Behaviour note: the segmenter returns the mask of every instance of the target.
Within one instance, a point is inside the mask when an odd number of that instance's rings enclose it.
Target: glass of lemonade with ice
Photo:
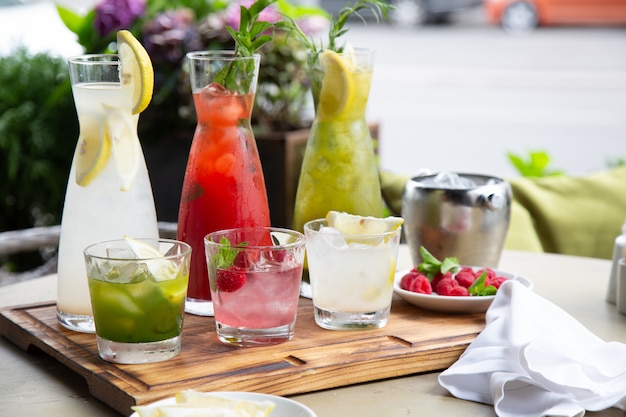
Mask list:
[[[397,255],[401,232],[402,218],[390,217],[383,219],[351,215],[331,211],[326,219],[319,219],[308,222],[304,226],[309,273],[311,284],[315,321],[320,327],[333,330],[367,329],[384,327],[387,323],[390,312]]]
[[[180,351],[184,314],[184,308],[189,276],[191,248],[188,244],[179,241],[164,239],[138,239],[127,238],[93,244],[84,249],[84,254],[90,294],[93,309],[99,354],[101,358],[110,362],[132,364],[164,361],[177,355]]]
[[[293,338],[298,307],[305,248],[304,235],[293,230],[269,227],[250,227],[224,230],[208,234],[204,239],[212,300],[218,340],[225,344],[241,346],[254,346],[274,344],[287,341]]]

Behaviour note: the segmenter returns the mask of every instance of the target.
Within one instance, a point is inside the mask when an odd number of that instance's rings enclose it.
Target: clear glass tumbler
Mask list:
[[[273,344],[284,342],[293,339],[299,300],[299,295],[305,249],[304,235],[298,232],[279,228],[264,227],[233,229],[215,232],[205,236],[206,256],[218,339],[225,344],[241,346],[249,346]]]
[[[304,224],[309,275],[311,286],[315,321],[322,328],[334,330],[349,330],[378,328],[386,326],[390,314],[397,255],[402,228],[392,231],[378,234],[356,235],[343,235],[338,230],[328,227],[325,219],[318,219]]]
[[[175,357],[180,352],[184,313],[184,308],[189,276],[191,248],[187,243],[165,239],[144,239],[132,240],[122,239],[97,243],[86,248],[84,254],[97,338],[99,356],[106,361],[129,364],[159,362]]]

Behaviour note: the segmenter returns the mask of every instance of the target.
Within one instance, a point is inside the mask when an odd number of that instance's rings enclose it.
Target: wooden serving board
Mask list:
[[[177,357],[161,363],[134,365],[120,365],[107,362],[98,357],[95,335],[69,331],[57,323],[55,304],[12,307],[0,311],[0,333],[24,350],[38,348],[84,377],[92,395],[124,415],[132,414],[131,406],[144,404],[168,397],[183,389],[194,389],[204,391],[251,391],[277,395],[297,394],[423,372],[445,369],[455,362],[468,345],[484,327],[484,314],[452,315],[430,312],[415,307],[396,297],[393,302],[389,324],[383,329],[355,331],[332,331],[319,328],[314,322],[312,301],[304,298],[300,301],[294,340],[268,347],[240,348],[226,346],[216,340],[213,318],[186,314],[181,351]]]

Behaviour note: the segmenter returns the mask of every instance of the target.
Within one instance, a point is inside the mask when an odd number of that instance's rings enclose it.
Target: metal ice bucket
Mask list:
[[[441,260],[446,257],[456,257],[462,265],[479,266],[497,268],[510,222],[511,192],[510,185],[500,178],[475,174],[451,173],[467,184],[438,184],[437,178],[448,173],[412,177],[404,186],[402,198],[402,216],[404,220],[404,233],[411,252],[413,264],[417,265],[423,261],[418,249],[423,246],[436,257]]]

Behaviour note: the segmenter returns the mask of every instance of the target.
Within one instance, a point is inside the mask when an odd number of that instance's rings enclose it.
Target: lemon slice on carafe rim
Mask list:
[[[109,106],[105,106],[105,125],[112,144],[113,154],[117,171],[121,182],[120,187],[122,191],[129,191],[139,170],[141,150],[136,128],[137,120],[135,116],[147,108],[152,98],[154,82],[154,76],[152,64],[148,53],[138,40],[127,30],[119,30],[117,34],[118,53],[120,61],[120,82],[124,86],[130,85],[132,92],[131,114],[126,109]]]
[[[317,111],[318,115],[321,119],[330,119],[339,118],[347,109],[351,107],[355,94],[355,87],[352,72],[354,71],[353,64],[353,54],[345,57],[331,50],[326,50],[319,54],[319,61],[324,72]]]
[[[147,108],[152,98],[154,85],[154,73],[151,60],[147,52],[143,46],[133,35],[129,30],[121,30],[117,32],[118,55],[121,63],[121,81],[123,85],[131,84],[133,89],[133,99],[132,114],[138,114]]]

